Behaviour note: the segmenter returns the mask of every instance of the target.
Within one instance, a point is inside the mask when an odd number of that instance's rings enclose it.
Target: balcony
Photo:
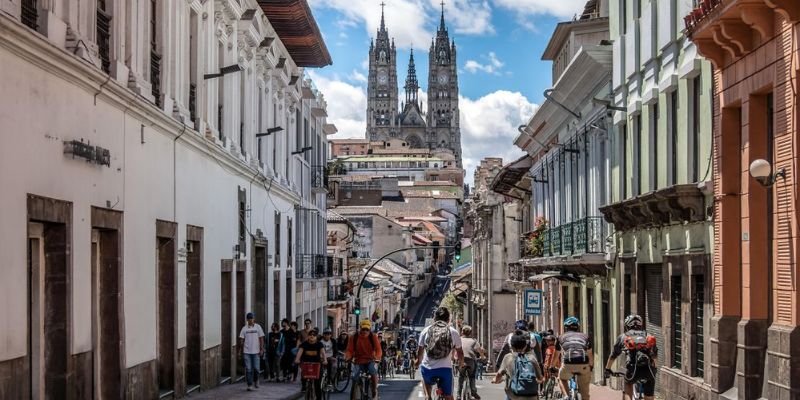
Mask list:
[[[349,297],[347,293],[343,289],[342,285],[329,282],[327,286],[327,302],[335,304],[341,304],[348,301]]]
[[[327,269],[331,272],[330,277],[343,277],[343,259],[339,257],[327,256]]]
[[[604,252],[603,242],[605,234],[606,224],[601,216],[589,217],[555,227],[545,229],[542,234],[541,248],[531,248],[530,239],[523,237],[520,244],[521,258],[533,258],[600,253]]]
[[[295,275],[297,279],[306,279],[310,280],[327,278],[333,275],[332,270],[332,265],[327,264],[327,257],[322,255],[314,254],[300,254],[297,258],[297,264],[295,268]]]
[[[324,166],[311,166],[311,188],[314,193],[326,193],[328,188],[328,179],[327,168]]]

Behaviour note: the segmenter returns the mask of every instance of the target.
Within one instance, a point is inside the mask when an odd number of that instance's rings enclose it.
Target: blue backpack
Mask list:
[[[536,377],[535,367],[532,361],[526,356],[528,355],[523,353],[517,355],[515,361],[515,372],[511,380],[509,388],[514,395],[519,396],[538,396],[538,384]]]

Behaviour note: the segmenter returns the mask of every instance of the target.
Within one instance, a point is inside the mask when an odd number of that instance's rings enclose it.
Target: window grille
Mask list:
[[[101,62],[101,68],[105,73],[110,73],[110,25],[112,17],[110,13],[106,12],[105,1],[99,0],[97,4],[96,39],[98,47],[99,55]]]
[[[189,107],[191,119],[194,122],[196,122],[197,104],[197,98],[196,100],[197,92],[196,94],[197,89],[197,85],[194,83],[190,83],[189,88]],[[196,125],[196,129],[198,128]]]
[[[671,302],[670,306],[671,310],[672,334],[671,340],[672,342],[672,361],[671,363],[673,368],[680,369],[682,365],[682,341],[683,333],[681,317],[681,276],[676,276],[672,278]]]
[[[704,377],[704,305],[705,292],[704,277],[703,275],[694,276],[694,283],[695,289],[692,303],[694,318],[693,323],[695,328],[694,341],[694,358],[693,375],[697,377]]]
[[[151,58],[150,67],[152,91],[152,95],[154,96],[156,105],[161,106],[160,90],[161,82],[160,76],[161,68],[161,56],[157,51],[157,0],[151,0],[150,31],[151,29]]]
[[[36,30],[38,29],[38,15],[37,0],[23,0],[21,4],[21,22],[25,25],[31,29]]]

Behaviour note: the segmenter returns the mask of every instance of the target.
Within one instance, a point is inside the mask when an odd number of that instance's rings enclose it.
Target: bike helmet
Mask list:
[[[524,320],[517,320],[515,324],[515,330],[523,330],[527,331],[527,327],[528,325],[526,321]]]
[[[636,314],[631,314],[625,318],[624,322],[624,326],[626,330],[641,330],[644,326],[642,317]]]
[[[579,327],[580,323],[578,318],[573,316],[569,316],[571,317],[568,317],[564,320],[563,325],[565,327]]]

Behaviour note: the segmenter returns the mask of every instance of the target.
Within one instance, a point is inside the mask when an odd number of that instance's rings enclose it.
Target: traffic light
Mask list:
[[[353,313],[358,317],[361,313],[360,303],[357,299],[354,303]]]
[[[461,242],[459,241],[455,244],[454,251],[454,257],[456,262],[459,262],[461,258]]]

